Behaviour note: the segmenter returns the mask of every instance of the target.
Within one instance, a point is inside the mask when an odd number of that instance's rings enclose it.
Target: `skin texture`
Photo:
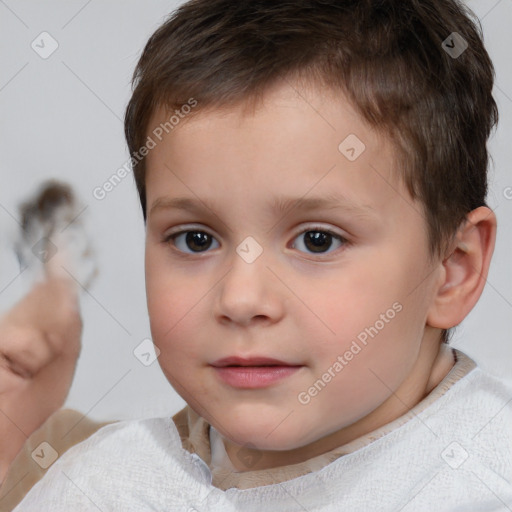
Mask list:
[[[301,88],[296,84],[281,83],[269,90],[254,111],[243,105],[202,111],[178,125],[148,154],[146,182],[148,211],[145,261],[147,300],[153,341],[160,350],[159,363],[170,383],[189,405],[221,433],[230,459],[240,472],[301,462],[353,440],[401,416],[429,393],[454,365],[452,351],[439,345],[440,330],[459,324],[480,297],[493,249],[496,224],[494,214],[485,207],[474,211],[443,260],[430,260],[422,205],[412,200],[394,171],[394,148],[384,136],[369,128],[342,95],[335,96],[318,87]],[[221,381],[210,363],[230,355],[263,355],[303,366],[297,373],[262,389],[236,389]],[[351,346],[358,335],[381,319],[394,304],[399,310],[357,354],[306,405],[298,400]],[[320,197],[342,195],[365,212],[347,208],[305,210],[292,204],[286,211],[273,212],[267,203],[275,197]],[[212,208],[197,212],[166,208],[150,209],[157,199],[180,197],[212,203]],[[355,161],[349,161],[337,147],[350,134],[356,134],[367,148]],[[327,237],[320,254],[306,242],[305,232],[330,230],[347,240]],[[249,264],[235,250],[250,235],[264,252]],[[211,234],[204,248],[186,242],[185,234],[165,242],[166,235],[186,231]],[[154,113],[147,132],[170,116],[162,108]],[[255,455],[256,464],[247,469],[238,454],[242,449]]]

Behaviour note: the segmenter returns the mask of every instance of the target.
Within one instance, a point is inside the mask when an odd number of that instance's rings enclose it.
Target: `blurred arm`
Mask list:
[[[18,302],[14,307],[0,317],[0,482],[2,482],[10,465],[30,435],[44,423],[49,416],[62,407],[69,392],[81,346],[82,323],[76,287],[66,279],[51,278],[35,284],[29,293]]]

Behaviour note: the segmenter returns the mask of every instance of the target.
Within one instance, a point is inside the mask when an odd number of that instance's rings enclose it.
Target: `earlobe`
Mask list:
[[[427,318],[427,325],[443,329],[448,329],[457,325],[466,317],[473,308],[481,295],[485,285],[495,244],[497,220],[494,212],[486,207],[479,207],[468,214],[465,222],[461,225],[449,252],[449,256],[441,262],[443,277],[439,285]]]

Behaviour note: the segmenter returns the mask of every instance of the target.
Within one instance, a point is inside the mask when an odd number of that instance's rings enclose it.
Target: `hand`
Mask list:
[[[76,364],[81,348],[82,320],[80,315],[78,294],[75,283],[68,279],[52,277],[35,283],[31,291],[11,309],[0,317],[0,482],[2,481],[8,467],[32,432],[41,426],[49,416],[63,405],[68,394],[73,378]]]

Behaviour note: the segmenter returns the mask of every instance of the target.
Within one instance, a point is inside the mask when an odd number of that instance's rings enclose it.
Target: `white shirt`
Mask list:
[[[344,455],[317,471],[280,483],[247,489],[230,488],[225,491],[211,485],[211,471],[202,459],[183,448],[178,431],[171,418],[160,418],[124,421],[105,426],[83,442],[69,449],[48,470],[44,478],[35,485],[14,511],[102,511],[231,512],[291,511],[330,512],[344,510],[352,512],[494,512],[512,510],[512,384],[476,367],[425,409],[394,430],[358,450]],[[223,457],[215,448],[215,432],[212,438],[213,459]]]

